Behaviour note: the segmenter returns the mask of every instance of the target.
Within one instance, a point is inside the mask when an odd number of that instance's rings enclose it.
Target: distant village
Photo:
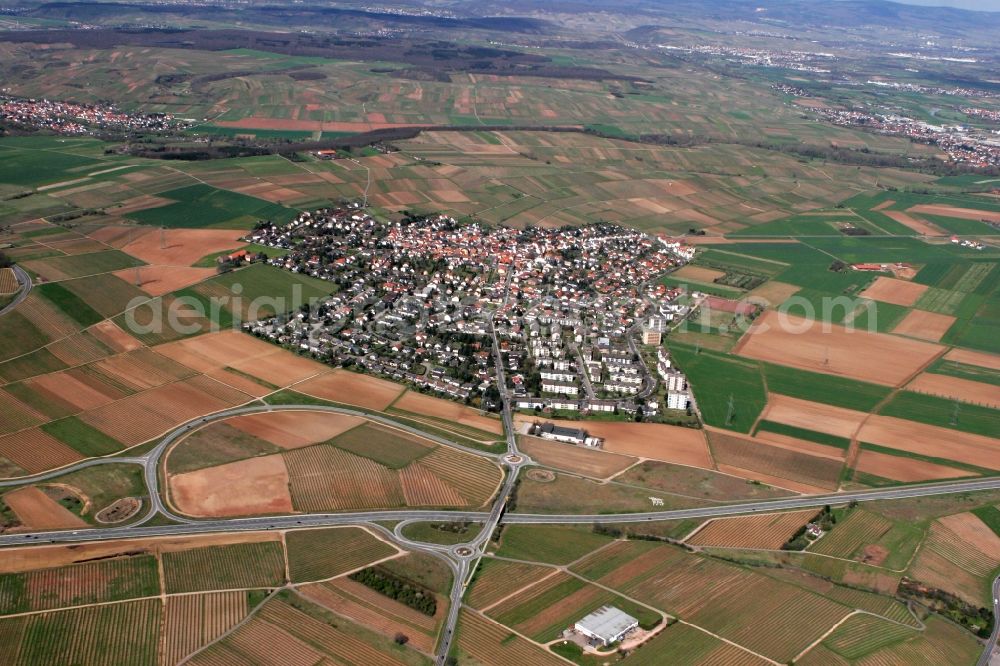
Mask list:
[[[658,279],[693,258],[694,247],[610,224],[556,229],[493,227],[460,223],[447,215],[408,216],[391,224],[377,221],[356,205],[303,214],[288,224],[261,223],[245,240],[277,250],[267,261],[283,269],[332,282],[336,293],[293,314],[245,323],[248,332],[336,365],[349,366],[485,409],[500,409],[501,397],[496,387],[496,361],[499,357],[513,409],[573,417],[591,415],[657,421],[667,409],[689,414],[693,401],[684,375],[675,367],[661,340],[670,326],[690,314],[693,306],[681,303],[681,289],[667,289]],[[499,354],[493,355],[494,331]]]
[[[97,129],[110,129],[136,131],[162,131],[178,129],[179,124],[172,115],[160,113],[145,114],[123,112],[113,105],[87,104],[42,99],[20,98],[0,94],[0,119],[27,127],[45,130],[64,135],[88,135]]]

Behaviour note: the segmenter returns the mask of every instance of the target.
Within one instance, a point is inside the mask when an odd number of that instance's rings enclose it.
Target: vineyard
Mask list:
[[[536,585],[501,602],[489,610],[487,614],[492,618],[539,642],[546,642],[556,639],[564,629],[573,625],[576,620],[606,605],[612,605],[639,619],[641,626],[649,629],[661,619],[659,615],[618,595],[559,571]]]
[[[410,506],[461,506],[465,504],[464,498],[431,471],[418,462],[399,471],[399,478],[406,504]]]
[[[192,592],[213,590],[241,589],[275,587],[284,583],[284,558],[281,544],[276,541],[258,542],[206,547],[174,552],[170,551],[162,553],[165,585],[168,593]]]
[[[524,666],[528,664],[535,666],[564,666],[565,662],[542,648],[523,639],[501,626],[472,611],[462,610],[460,615],[457,644],[460,651],[472,657],[477,662],[494,666]]]
[[[686,541],[691,545],[740,548],[778,549],[787,541],[815,515],[816,511],[811,509],[803,511],[775,514],[768,514],[733,518],[717,519],[710,521]]]
[[[415,463],[426,468],[461,495],[470,506],[477,507],[486,503],[494,493],[502,480],[502,472],[496,464],[486,459],[445,446],[441,445]]]
[[[306,448],[287,451],[283,455],[288,471],[293,504],[298,511],[311,512],[373,508],[386,508],[403,506],[404,498],[397,472],[366,458],[352,454],[329,445],[319,445]]]
[[[301,594],[315,603],[389,638],[401,633],[409,637],[409,645],[425,653],[433,652],[437,624],[436,620],[350,580],[341,578],[323,583],[311,584],[297,588]]]
[[[156,560],[153,556],[141,555],[17,573],[0,574],[0,614],[7,614],[45,610],[158,595],[160,591]]]
[[[485,609],[523,588],[538,581],[554,571],[549,568],[536,565],[484,558],[481,562],[466,600],[473,608]]]
[[[936,520],[931,526],[926,539],[908,573],[910,577],[926,585],[947,590],[975,605],[987,605],[989,601],[987,579],[993,570],[1000,566],[1000,559],[984,552]]]
[[[601,582],[621,589],[626,594],[707,629],[777,661],[789,661],[850,612],[846,607],[800,588],[742,568],[692,555],[674,547],[662,546],[603,576]],[[622,570],[630,572],[627,577],[621,574]]]
[[[629,666],[658,666],[663,663],[663,655],[670,654],[670,666],[764,666],[768,662],[748,652],[719,640],[711,635],[688,624],[677,623],[664,630],[650,641],[642,646],[628,658]]]
[[[634,575],[626,565],[644,554],[658,550],[658,546],[653,542],[629,540],[616,542],[580,560],[571,567],[572,571],[592,580],[597,580],[610,586],[614,586],[615,582],[608,582],[608,580],[626,581]],[[613,572],[620,574],[609,578],[607,577]],[[657,559],[653,557],[649,559],[653,562]]]
[[[883,535],[891,529],[893,525],[891,521],[883,517],[855,507],[845,519],[835,525],[831,531],[824,536],[809,549],[812,552],[839,557],[850,558],[861,546],[874,543]]]
[[[844,605],[862,610],[914,628],[920,628],[920,623],[904,604],[891,597],[879,595],[852,588],[832,585],[831,589],[822,591],[823,595]]]
[[[807,454],[775,446],[771,446],[759,441],[712,431],[709,435],[713,454],[717,463],[770,475],[825,489],[836,489],[843,465],[841,461]]]
[[[0,634],[3,638],[3,661],[12,666],[35,666],[49,664],[73,664],[77,666],[105,666],[110,663],[140,666],[156,663],[161,604],[160,599],[149,599],[0,619]]]
[[[165,666],[176,664],[184,657],[217,638],[229,630],[245,617],[248,612],[247,593],[240,591],[172,596],[167,598],[164,614],[164,623],[162,640],[163,650],[161,663]]]
[[[914,629],[896,624],[875,616],[859,613],[850,617],[827,637],[823,643],[827,648],[849,660],[853,661],[878,650],[917,635]]]
[[[0,437],[0,455],[8,459],[28,473],[34,474],[71,464],[84,458],[78,452],[38,428],[32,428]],[[0,409],[5,409],[2,404],[2,395],[0,395]],[[6,418],[8,412],[4,412]]]
[[[297,583],[323,580],[346,573],[400,552],[393,546],[377,538],[366,530],[356,527],[290,531],[286,536],[291,581]]]

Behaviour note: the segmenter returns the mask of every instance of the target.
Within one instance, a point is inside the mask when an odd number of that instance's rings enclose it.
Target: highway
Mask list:
[[[12,310],[23,301],[27,297],[33,286],[33,282],[29,274],[16,264],[12,266],[17,280],[21,286],[21,290],[13,300],[8,304],[4,308],[0,309],[0,316],[1,316]]]

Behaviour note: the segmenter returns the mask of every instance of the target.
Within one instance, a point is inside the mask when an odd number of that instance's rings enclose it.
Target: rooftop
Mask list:
[[[639,620],[612,606],[605,606],[582,618],[576,623],[577,627],[584,629],[591,634],[609,642],[616,640],[625,631],[637,625]]]

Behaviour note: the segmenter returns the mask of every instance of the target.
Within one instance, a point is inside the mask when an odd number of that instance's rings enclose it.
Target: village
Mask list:
[[[243,324],[247,332],[330,363],[385,377],[486,410],[499,410],[502,403],[495,381],[497,358],[501,361],[512,408],[525,414],[656,421],[665,413],[691,414],[692,400],[685,376],[675,367],[662,341],[668,327],[683,320],[694,309],[679,289],[667,289],[658,278],[691,260],[695,248],[607,223],[568,229],[486,227],[445,216],[408,215],[394,223],[379,222],[355,203],[346,207],[302,214],[286,226],[263,222],[246,239],[285,254],[265,259],[274,266],[331,282],[336,292],[326,300],[302,306],[299,311]],[[237,263],[252,257],[223,258]],[[586,434],[571,443],[587,444]],[[499,354],[492,353],[494,331]]]
[[[134,131],[162,131],[176,129],[179,125],[172,115],[161,113],[127,113],[114,106],[85,104],[54,100],[13,97],[0,93],[0,119],[27,127],[45,130],[66,135],[89,135],[98,129],[110,129]]]

